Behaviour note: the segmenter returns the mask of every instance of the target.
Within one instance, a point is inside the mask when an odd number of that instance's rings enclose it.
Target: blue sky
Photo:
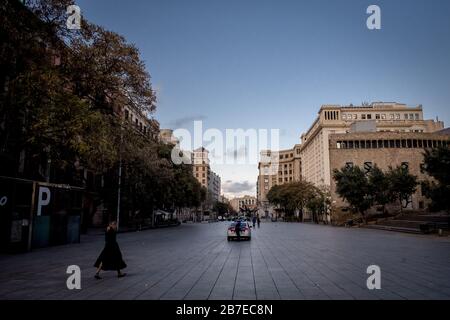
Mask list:
[[[194,119],[203,120],[204,128],[245,128],[264,129],[277,128],[281,130],[280,148],[288,148],[299,142],[299,136],[310,126],[322,104],[358,104],[364,101],[394,101],[415,105],[422,104],[427,118],[439,117],[449,127],[450,120],[450,0],[419,1],[393,0],[388,1],[344,0],[285,1],[265,0],[161,0],[157,1],[77,0],[83,15],[90,20],[123,35],[140,49],[158,96],[158,108],[155,116],[163,127],[191,127]],[[228,194],[254,193],[258,167],[250,166],[212,166],[222,177],[225,190]],[[371,3],[381,7],[382,29],[373,31],[366,28],[366,9]]]

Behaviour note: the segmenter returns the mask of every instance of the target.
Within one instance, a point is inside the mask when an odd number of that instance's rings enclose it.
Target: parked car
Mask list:
[[[241,221],[240,226],[240,238],[243,239],[247,240],[251,240],[251,229],[250,225],[246,222],[245,221]],[[237,239],[237,236],[235,228],[236,226],[236,222],[234,222],[228,227],[227,232],[227,240],[230,241],[234,239]]]

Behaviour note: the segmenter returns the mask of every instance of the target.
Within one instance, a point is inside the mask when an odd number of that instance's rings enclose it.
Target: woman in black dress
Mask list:
[[[94,265],[97,269],[95,276],[96,279],[101,279],[100,274],[99,276],[101,270],[114,270],[118,272],[118,278],[124,277],[127,273],[122,273],[120,270],[126,268],[127,264],[123,261],[122,256],[120,249],[116,240],[117,226],[115,220],[108,225],[107,230],[105,236],[105,246],[100,255],[96,261]]]

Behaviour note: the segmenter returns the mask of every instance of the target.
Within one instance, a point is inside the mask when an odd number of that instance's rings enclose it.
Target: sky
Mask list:
[[[203,129],[214,128],[223,132],[227,129],[280,129],[280,149],[287,149],[299,142],[301,133],[306,131],[315,119],[322,104],[359,104],[363,102],[385,101],[405,103],[412,106],[423,105],[425,118],[444,120],[446,127],[450,126],[450,0],[391,0],[387,1],[373,0],[313,0],[309,1],[263,0],[76,0],[84,17],[124,36],[138,47],[152,79],[152,85],[157,94],[157,110],[154,116],[160,123],[162,128],[186,128],[192,132],[194,120],[202,121]],[[242,165],[228,164],[222,165],[212,164],[212,169],[222,177],[222,190],[228,197],[245,194],[256,195],[257,163]],[[377,4],[381,10],[381,30],[369,30],[366,25],[368,5]]]

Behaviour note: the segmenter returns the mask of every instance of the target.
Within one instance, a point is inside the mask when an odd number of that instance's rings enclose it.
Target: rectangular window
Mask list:
[[[389,141],[388,140],[384,140],[383,143],[383,147],[385,148],[389,148]]]
[[[395,144],[395,140],[389,140],[389,147],[391,148],[395,148],[396,147]]]
[[[419,148],[423,148],[423,140],[418,140],[418,146]]]
[[[416,113],[415,116],[415,120],[419,120],[419,114]]]
[[[361,140],[360,143],[360,147],[361,149],[365,149],[366,147],[365,141],[363,140]]]
[[[372,119],[372,115],[370,114],[368,114],[367,117],[368,120],[371,120]]]
[[[404,114],[404,119],[407,120],[408,120],[408,114]]]
[[[377,148],[377,141],[376,140],[372,140],[372,148]]]
[[[386,119],[386,114],[381,114],[381,119],[384,120]]]
[[[390,116],[389,114],[390,120],[394,120],[394,114],[390,114]]]
[[[414,120],[414,114],[409,114],[409,118],[410,120]]]
[[[343,120],[347,120],[347,118],[346,114],[343,114],[342,117]]]
[[[376,114],[375,116],[376,120],[379,120],[380,118],[380,114]]]
[[[358,118],[357,113],[356,115],[355,113],[353,117],[356,121]]]
[[[412,148],[413,146],[412,141],[413,140],[409,139],[407,141],[407,146],[408,148]]]
[[[348,143],[348,147],[349,149],[353,149],[354,147],[354,142],[353,141],[349,141]]]
[[[361,117],[362,120],[365,120],[366,119],[366,115],[364,114],[362,114]]]
[[[415,139],[412,141],[413,145],[412,147],[415,148],[419,147],[418,146],[418,141]]]

